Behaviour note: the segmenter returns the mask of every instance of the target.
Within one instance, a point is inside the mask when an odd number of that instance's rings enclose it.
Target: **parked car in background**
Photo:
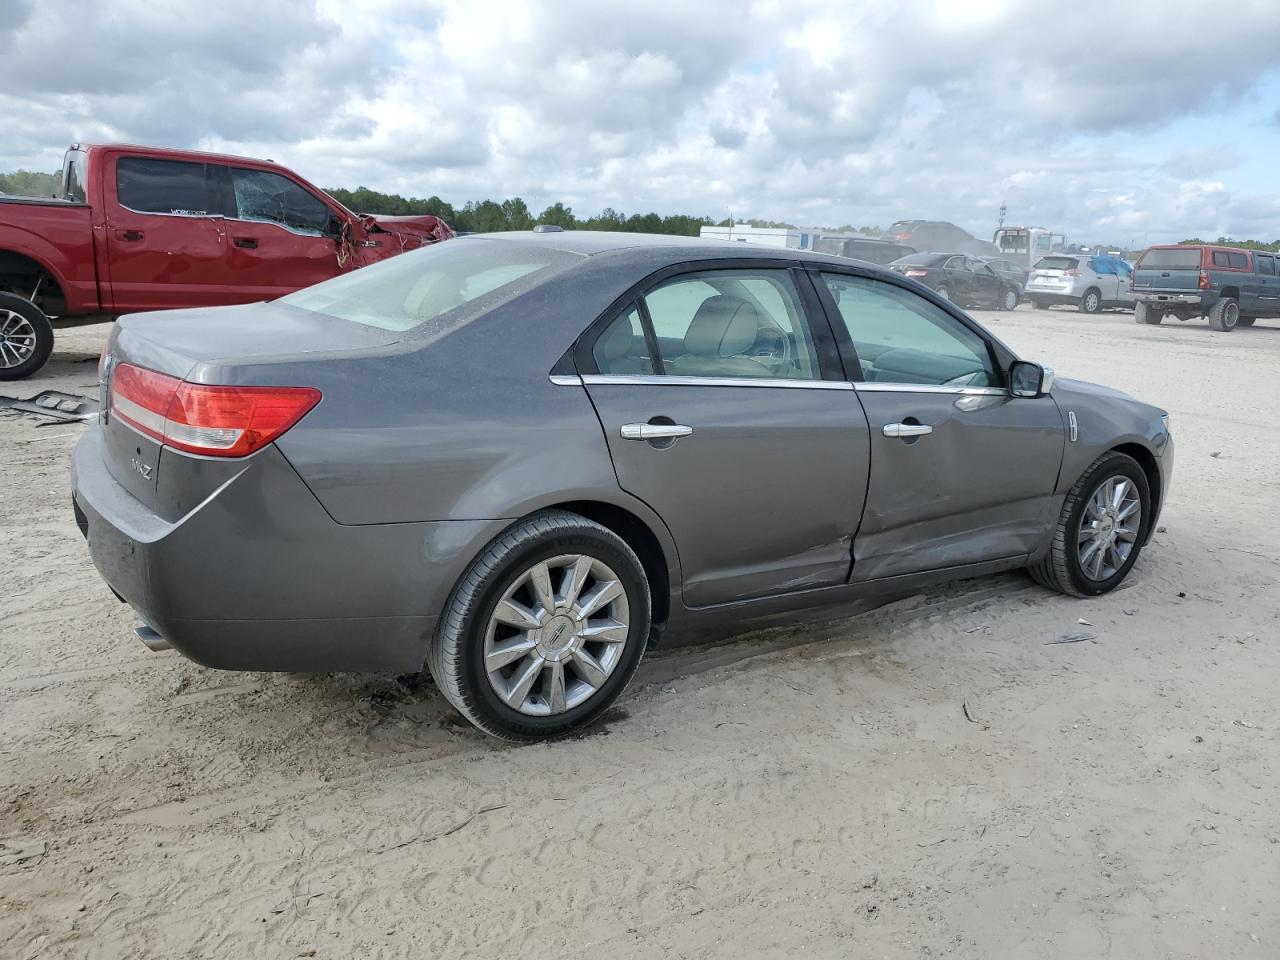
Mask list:
[[[1001,310],[1015,309],[1022,298],[1022,289],[1014,280],[1000,276],[986,263],[976,258],[959,253],[918,253],[898,259],[889,265],[891,269],[936,291],[941,297],[966,307],[986,307]]]
[[[821,237],[814,242],[814,252],[829,254],[884,265],[916,252],[915,248],[891,241],[867,237]]]
[[[67,151],[64,161],[61,199],[0,198],[0,381],[29,377],[44,365],[54,344],[51,320],[103,320],[128,312],[249,302],[271,299],[351,270],[453,236],[450,226],[432,215],[401,217],[357,215],[293,172],[270,161],[149,147],[77,144]]]
[[[421,250],[266,303],[124,317],[109,337],[102,363],[104,414],[80,439],[73,456],[73,510],[93,561],[112,590],[142,617],[141,637],[212,667],[247,670],[431,672],[444,696],[480,730],[515,741],[563,735],[601,715],[625,688],[647,647],[696,638],[700,630],[829,604],[907,593],[933,582],[1026,567],[1045,586],[1076,596],[1100,596],[1123,582],[1154,530],[1174,462],[1165,411],[1102,387],[1063,379],[1017,355],[959,309],[887,269],[807,252],[670,237],[572,231],[471,236]]]
[[[1177,245],[1150,247],[1139,257],[1132,278],[1132,294],[1136,298],[1135,319],[1138,323],[1159,324],[1167,314],[1184,321],[1196,316],[1206,316],[1212,329],[1228,333],[1238,326],[1252,326],[1258,318],[1280,317],[1280,257],[1268,252],[1213,245]]]
[[[884,239],[910,246],[921,252],[958,252],[974,256],[1000,256],[1002,252],[992,243],[979,240],[957,225],[945,221],[905,220],[894,222],[884,235]]]
[[[1013,260],[998,258],[979,257],[978,259],[987,264],[999,276],[1016,285],[1020,291],[1024,290],[1030,274],[1029,270],[1020,263]]]
[[[1096,313],[1108,308],[1128,308],[1134,303],[1133,293],[1129,288],[1129,278],[1133,268],[1121,258],[1106,256],[1053,255],[1040,259],[1034,266],[1025,288],[1026,296],[1037,309],[1046,309],[1052,305],[1071,305],[1086,313]]]

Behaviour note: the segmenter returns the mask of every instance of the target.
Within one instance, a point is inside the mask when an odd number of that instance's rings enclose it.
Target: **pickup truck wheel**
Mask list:
[[[1239,317],[1237,323],[1237,327],[1249,327],[1253,326],[1257,318],[1253,317]]]
[[[1089,288],[1082,296],[1079,302],[1079,310],[1084,313],[1093,314],[1100,312],[1102,308],[1102,300],[1099,289],[1094,288]]]
[[[1231,332],[1238,324],[1240,319],[1238,302],[1232,298],[1222,298],[1212,307],[1208,314],[1208,320],[1211,328],[1220,332]]]
[[[1157,325],[1161,324],[1163,319],[1163,310],[1153,310],[1147,303],[1141,302],[1135,303],[1134,317],[1136,323],[1144,324]]]
[[[18,380],[32,375],[46,363],[52,350],[54,337],[51,324],[42,311],[29,301],[15,295],[0,293],[0,381]]]

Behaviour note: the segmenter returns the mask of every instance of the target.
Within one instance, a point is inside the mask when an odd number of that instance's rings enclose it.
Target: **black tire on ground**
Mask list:
[[[1079,303],[1079,310],[1084,313],[1093,314],[1100,312],[1102,308],[1102,300],[1100,292],[1097,288],[1088,288],[1081,297]]]
[[[428,651],[427,667],[447,700],[478,729],[501,739],[528,742],[566,735],[594,721],[612,704],[633,676],[648,642],[651,613],[650,587],[640,560],[625,541],[605,527],[571,512],[552,510],[536,513],[510,527],[483,550],[456,585]],[[484,665],[484,641],[489,618],[505,590],[533,564],[563,554],[578,554],[601,560],[617,574],[627,597],[630,623],[620,660],[594,694],[563,713],[532,717],[506,705],[490,683]]]
[[[1008,287],[1002,293],[998,308],[1007,311],[1011,311],[1017,308],[1020,301],[1020,294],[1014,287]]]
[[[1040,310],[1046,310],[1049,308],[1049,304],[1043,300],[1032,298],[1031,302],[1034,308]]]
[[[52,326],[42,311],[28,300],[13,294],[0,293],[0,381],[19,380],[32,375],[44,366],[52,351],[54,339]]]
[[[1244,316],[1238,318],[1237,323],[1237,327],[1249,327],[1253,326],[1257,318],[1253,317],[1242,317]]]
[[[1239,322],[1239,304],[1234,298],[1221,298],[1216,302],[1207,315],[1210,328],[1220,332],[1230,332],[1235,329]]]
[[[1140,465],[1126,454],[1110,451],[1099,458],[1084,471],[1066,498],[1054,531],[1050,548],[1042,559],[1028,568],[1032,577],[1043,586],[1076,597],[1094,596],[1109,592],[1123,581],[1136,562],[1149,533],[1154,507],[1147,478]],[[1132,481],[1139,492],[1142,513],[1139,531],[1130,554],[1114,575],[1104,580],[1091,580],[1082,570],[1077,547],[1085,511],[1090,499],[1102,484],[1112,478],[1122,476]]]
[[[1162,323],[1164,311],[1153,309],[1145,302],[1136,302],[1134,310],[1135,323],[1157,325]]]

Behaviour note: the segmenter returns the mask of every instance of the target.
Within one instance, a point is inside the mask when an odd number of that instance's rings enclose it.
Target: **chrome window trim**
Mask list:
[[[857,391],[862,392],[925,393],[967,396],[1008,396],[1008,391],[1002,388],[940,385],[881,382],[858,382],[854,386]]]
[[[616,375],[590,374],[581,376],[581,382],[586,385],[655,385],[678,386],[743,387],[832,390],[854,390],[854,385],[848,382],[840,381],[788,379],[695,377],[655,375]]]
[[[548,377],[551,383],[558,386],[582,386],[583,382],[581,377],[577,375],[557,375],[553,374]]]

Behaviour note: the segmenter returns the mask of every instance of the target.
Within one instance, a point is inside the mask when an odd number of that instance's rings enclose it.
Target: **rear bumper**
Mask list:
[[[77,521],[87,539],[92,560],[109,587],[172,646],[197,663],[224,669],[310,671],[421,670],[427,643],[451,589],[472,558],[508,521],[486,520],[344,526],[332,520],[274,445],[245,460],[246,468],[182,518],[171,522],[157,515],[117,483],[106,468],[102,430],[93,425],[76,446],[73,457],[73,497]]]
[[[1206,300],[1205,295],[1197,293],[1193,294],[1188,293],[1134,292],[1135,301],[1147,303],[1182,304],[1187,305],[1202,305]]]
[[[1079,295],[1059,290],[1050,291],[1039,288],[1028,286],[1025,291],[1025,298],[1032,301],[1050,304],[1069,304],[1076,305],[1079,301]]]

